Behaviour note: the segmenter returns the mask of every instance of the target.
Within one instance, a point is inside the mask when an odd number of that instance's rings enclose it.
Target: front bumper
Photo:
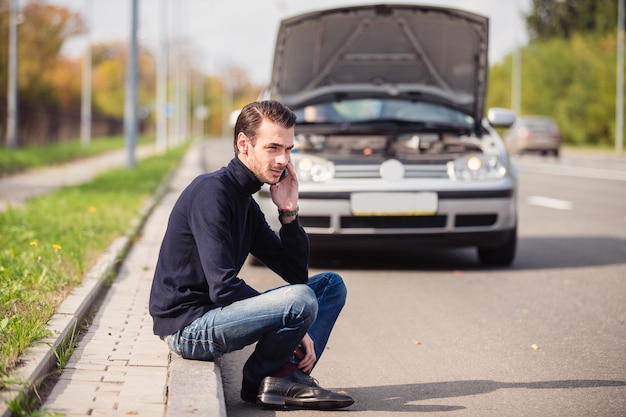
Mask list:
[[[517,225],[517,211],[516,200],[513,189],[496,191],[458,192],[438,192],[438,208],[436,214],[421,216],[356,216],[352,213],[349,193],[301,193],[299,201],[300,210],[299,221],[308,233],[312,246],[321,245],[328,247],[354,247],[362,244],[369,245],[372,241],[384,244],[391,244],[400,242],[431,247],[498,246]],[[273,230],[279,230],[280,224],[275,214],[276,210],[267,192],[261,191],[256,197]]]

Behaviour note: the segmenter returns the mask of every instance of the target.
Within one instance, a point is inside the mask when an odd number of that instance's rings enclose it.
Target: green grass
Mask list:
[[[20,354],[36,340],[46,336],[46,324],[71,289],[81,282],[82,277],[94,264],[100,255],[116,237],[126,234],[133,221],[139,214],[146,200],[159,186],[167,174],[175,168],[185,149],[181,147],[171,150],[165,155],[151,157],[141,161],[131,170],[123,168],[105,172],[89,183],[80,186],[63,188],[47,195],[30,200],[21,208],[10,208],[0,214],[0,380],[13,368]]]
[[[82,145],[79,140],[70,141],[42,146],[36,146],[13,149],[9,149],[5,147],[0,147],[0,177],[4,175],[8,175],[31,168],[35,168],[64,162],[75,159],[96,155],[104,152],[121,149],[125,146],[125,139],[121,136],[113,136],[111,137],[93,138],[89,145]],[[143,136],[138,139],[138,143],[149,143],[155,139],[147,136]]]

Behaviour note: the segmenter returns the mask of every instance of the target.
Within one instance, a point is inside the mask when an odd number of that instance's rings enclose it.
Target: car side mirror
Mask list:
[[[511,126],[515,122],[516,116],[514,112],[508,109],[502,108],[490,108],[488,111],[487,118],[490,124],[494,127],[498,127],[507,128]]]

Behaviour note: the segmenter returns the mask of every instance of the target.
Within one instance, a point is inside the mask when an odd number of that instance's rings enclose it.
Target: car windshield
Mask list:
[[[295,111],[299,121],[306,123],[340,123],[388,121],[390,120],[404,122],[429,123],[461,125],[471,127],[474,121],[472,117],[459,111],[435,104],[397,99],[352,99],[329,103],[310,105]]]

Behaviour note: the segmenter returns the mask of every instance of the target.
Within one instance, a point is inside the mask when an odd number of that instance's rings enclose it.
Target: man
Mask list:
[[[271,407],[293,406],[314,409],[335,409],[349,406],[354,402],[349,396],[331,392],[319,386],[309,375],[322,353],[335,322],[345,302],[346,288],[340,276],[330,271],[308,278],[309,245],[307,236],[297,218],[298,182],[289,156],[294,144],[294,128],[296,117],[292,111],[277,101],[253,102],[243,108],[236,122],[234,133],[235,156],[225,168],[198,177],[182,192],[172,211],[162,244],[150,295],[150,308],[155,334],[164,339],[172,351],[186,359],[213,360],[228,352],[256,343],[254,351],[244,365],[241,395],[243,400]],[[238,276],[249,252],[290,284],[261,294]],[[270,184],[270,192],[282,225],[279,236],[271,230],[253,196],[264,183]]]

